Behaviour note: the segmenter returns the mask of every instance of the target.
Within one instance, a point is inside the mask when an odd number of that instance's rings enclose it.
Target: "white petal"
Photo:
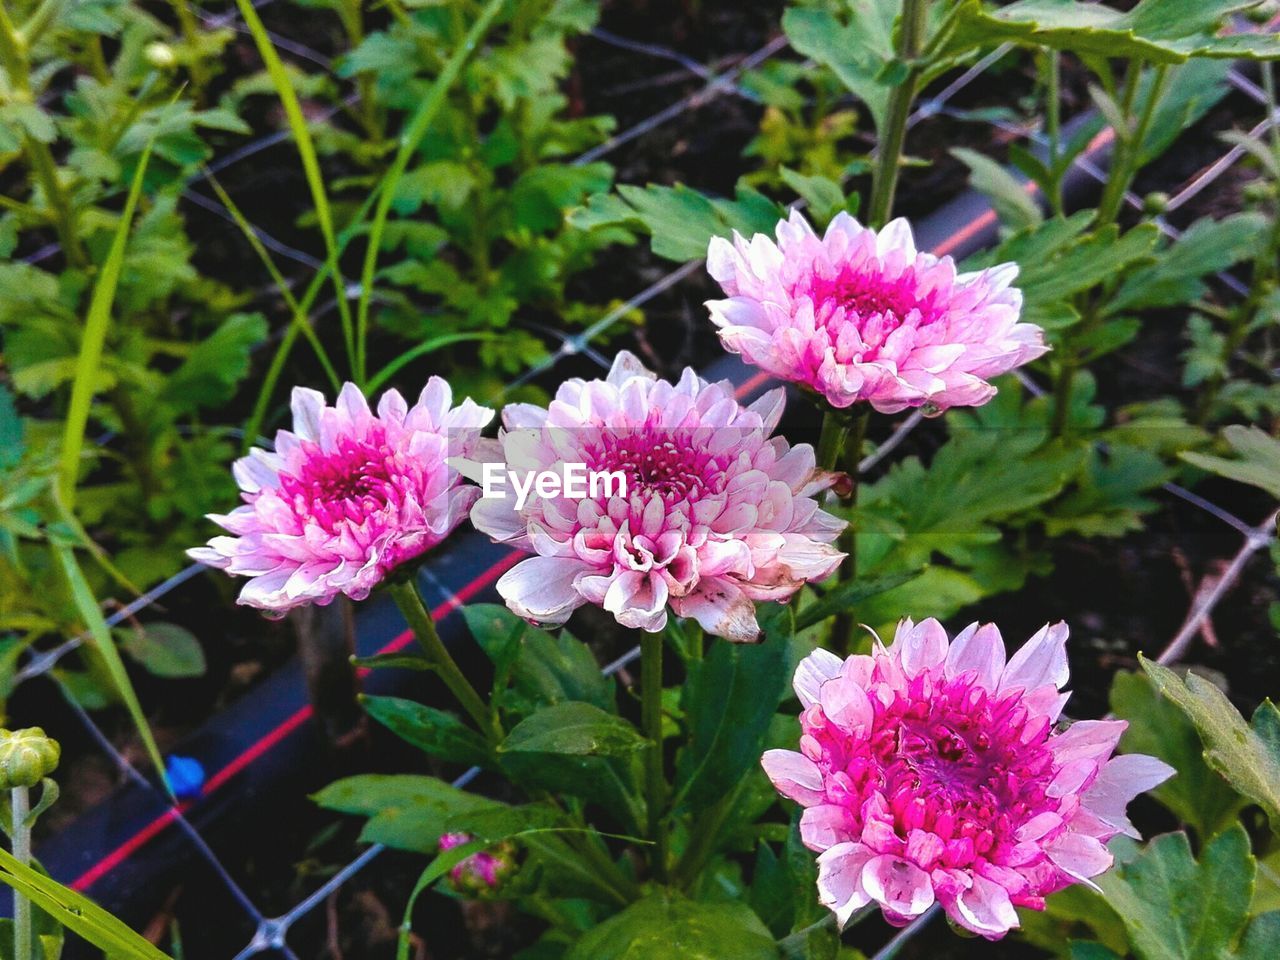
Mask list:
[[[995,691],[1005,664],[1005,647],[999,631],[995,624],[973,624],[964,630],[951,642],[946,659],[945,674],[949,679],[975,670],[977,684],[990,691]]]
[[[935,618],[928,618],[916,626],[908,619],[898,626],[891,652],[897,655],[907,678],[913,678],[943,663],[949,647],[945,630]]]
[[[1113,758],[1103,766],[1097,778],[1082,798],[1082,806],[1097,817],[1117,830],[1137,839],[1139,835],[1127,817],[1126,807],[1138,794],[1154,788],[1176,773],[1172,767],[1156,758],[1140,754],[1124,754]]]
[[[822,772],[815,763],[800,753],[788,750],[772,749],[764,752],[761,759],[762,767],[777,790],[785,796],[807,807],[825,801],[825,795]]]
[[[822,648],[817,648],[797,665],[793,681],[793,687],[802,707],[807,708],[818,700],[822,684],[840,674],[843,661],[838,656]]]
[[[563,623],[583,600],[573,586],[574,576],[585,568],[577,559],[545,557],[532,557],[519,563],[500,578],[496,585],[499,593],[513,612],[528,619],[551,624]]]
[[[319,440],[321,411],[326,407],[324,395],[315,390],[302,387],[294,387],[291,396],[291,407],[293,418],[293,432],[304,439],[314,441]]]
[[[1001,693],[1017,689],[1033,690],[1044,685],[1051,684],[1060,689],[1069,679],[1069,670],[1065,647],[1069,632],[1067,625],[1061,621],[1054,624],[1047,624],[1020,648],[1009,661],[1002,675],[999,689]]]

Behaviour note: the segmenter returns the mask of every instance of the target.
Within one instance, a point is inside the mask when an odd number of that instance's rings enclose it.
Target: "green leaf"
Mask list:
[[[806,175],[786,167],[781,167],[778,172],[782,180],[807,202],[813,218],[820,224],[829,220],[842,209],[846,209],[848,202],[843,188],[835,181],[822,175]]]
[[[1253,256],[1269,225],[1266,217],[1259,213],[1239,213],[1215,222],[1207,217],[1197,221],[1177,241],[1158,253],[1154,263],[1137,269],[1126,278],[1106,305],[1105,311],[1108,316],[1131,309],[1175,306],[1190,303],[1204,296],[1207,289],[1200,278],[1226,269]]]
[[[1189,673],[1184,680],[1171,670],[1141,657],[1141,663],[1157,690],[1184,711],[1199,731],[1204,747],[1204,758],[1210,766],[1224,776],[1234,789],[1262,807],[1269,816],[1273,830],[1280,834],[1280,712],[1270,700],[1264,700],[1254,713],[1252,724],[1248,724],[1221,691],[1207,680]]]
[[[101,949],[111,958],[135,958],[139,960],[169,960],[168,956],[121,921],[83,895],[58,883],[32,867],[22,863],[6,850],[0,849],[0,880],[28,898],[32,903],[62,925]]]
[[[456,715],[403,698],[365,695],[361,697],[361,702],[370,716],[407,742],[430,755],[446,761],[467,765],[489,766],[491,760],[484,738],[469,727]]]
[[[886,69],[896,56],[893,40],[893,29],[900,5],[879,0],[849,0],[839,6],[848,19],[838,17],[833,8],[789,6],[783,15],[782,26],[792,47],[800,54],[811,58],[833,71],[836,76],[867,108],[877,129],[882,129],[892,86],[886,82]]]
[[[691,664],[681,700],[689,730],[689,741],[678,757],[675,806],[685,802],[694,810],[702,809],[732,791],[747,773],[757,768],[771,720],[787,687],[788,644],[785,638],[767,636],[761,644],[749,645],[718,641],[711,644],[704,660]]]
[[[566,702],[542,708],[518,724],[498,747],[499,753],[541,753],[577,756],[627,756],[644,747],[647,742],[630,722],[588,703]]]
[[[125,651],[153,675],[168,678],[199,677],[206,671],[206,660],[200,643],[190,631],[173,623],[151,622],[136,628],[125,628],[116,632]]]
[[[969,167],[971,186],[989,198],[1000,220],[1008,226],[1016,230],[1037,227],[1043,220],[1043,215],[1032,194],[1027,191],[1028,182],[1021,181],[1001,165],[987,156],[967,148],[952,148],[951,153]]]
[[[483,813],[504,808],[504,804],[460,790],[439,779],[427,776],[367,774],[346,778],[327,786],[311,798],[325,809],[369,817],[360,838],[367,842],[379,842],[398,849],[424,853],[434,852],[441,836],[455,818],[473,812]]]
[[[1236,453],[1238,459],[1229,459],[1192,452],[1181,453],[1182,459],[1202,469],[1233,480],[1261,488],[1280,500],[1280,442],[1261,429],[1253,426],[1232,425],[1223,429],[1223,437]]]
[[[655,185],[644,187],[620,184],[617,195],[597,194],[588,199],[586,206],[568,214],[570,223],[580,229],[588,230],[607,225],[633,225],[641,227],[651,234],[654,254],[680,262],[704,258],[712,236],[727,236],[736,230],[747,237],[761,232],[772,232],[785,213],[783,208],[741,181],[734,200],[714,199],[681,184],[671,187]]]
[[[1204,847],[1199,863],[1193,857],[1186,833],[1165,834],[1152,840],[1137,858],[1098,879],[1106,897],[1125,924],[1134,954],[1143,960],[1226,960],[1253,955],[1251,941],[1274,930],[1273,913],[1254,920],[1250,928],[1262,923],[1261,932],[1245,931],[1248,908],[1253,890],[1256,866],[1245,830],[1237,823]],[[1242,953],[1234,948],[1240,941]]]
[[[1192,57],[1207,57],[1273,59],[1280,55],[1280,47],[1270,35],[1244,34],[1215,35],[1218,25],[1231,14],[1255,5],[1256,0],[1144,0],[1125,13],[1101,4],[1068,0],[1022,0],[998,8],[988,7],[979,0],[962,0],[956,20],[956,29],[945,50],[950,53],[1007,42],[1116,59],[1130,58],[1155,63],[1181,63]]]
[[[601,673],[599,665],[588,647],[563,629],[555,635],[527,624],[503,605],[474,604],[465,606],[463,613],[473,636],[495,665],[497,680],[512,679],[513,690],[500,696],[503,705],[520,713],[531,713],[536,707],[580,700],[612,713],[615,709],[614,681]]]
[[[1128,721],[1129,725],[1120,743],[1122,752],[1155,756],[1175,768],[1177,774],[1151,791],[1152,796],[1171,810],[1184,822],[1195,828],[1198,838],[1203,841],[1215,835],[1233,821],[1242,804],[1238,794],[1204,760],[1202,743],[1194,725],[1176,705],[1158,694],[1148,679],[1140,673],[1118,672],[1113,681],[1110,694],[1111,709],[1119,717]]]
[[[554,231],[564,224],[566,210],[581,204],[587,196],[608,190],[613,180],[613,169],[608,163],[596,162],[575,166],[564,164],[542,164],[523,173],[512,186],[509,198],[516,227],[538,233]]]
[[[261,314],[236,313],[226,318],[215,331],[196,344],[182,364],[167,377],[160,398],[180,411],[215,408],[230,401],[235,396],[237,385],[248,375],[252,350],[266,340],[269,331],[266,321]]]
[[[0,384],[0,469],[8,469],[17,465],[21,460],[25,449],[23,421],[16,409],[12,394],[6,385]]]
[[[772,936],[756,914],[744,904],[732,902],[695,902],[672,894],[651,896],[639,901],[590,930],[570,949],[564,960],[668,960],[675,957],[686,960],[777,960],[778,952]]]

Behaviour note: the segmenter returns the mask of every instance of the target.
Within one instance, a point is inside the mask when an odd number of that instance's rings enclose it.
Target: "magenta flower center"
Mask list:
[[[851,324],[858,330],[864,349],[856,352],[860,361],[874,360],[887,337],[907,322],[913,311],[918,311],[918,324],[927,324],[937,319],[934,294],[930,293],[922,298],[918,295],[918,279],[910,268],[894,279],[881,273],[860,271],[845,264],[834,277],[825,277],[816,273],[806,276],[791,289],[792,297],[805,296],[813,300],[816,321],[835,342],[839,341],[842,327]]]
[[[649,495],[658,495],[665,503],[694,502],[709,493],[717,493],[723,489],[725,464],[693,442],[691,437],[662,432],[630,431],[603,435],[598,446],[590,450],[589,469],[600,471],[619,471],[627,478],[627,495],[647,500]]]
[[[300,517],[314,518],[329,532],[347,520],[356,522],[391,505],[399,504],[405,493],[399,486],[404,480],[398,467],[395,454],[388,444],[382,431],[372,430],[366,438],[339,437],[334,452],[325,454],[318,444],[307,443],[312,449],[296,475],[282,473],[280,477],[280,494]]]
[[[967,867],[1013,845],[1017,828],[1046,809],[1056,809],[1059,801],[1046,797],[1046,789],[1055,772],[1048,744],[1051,727],[1044,718],[1029,721],[1019,690],[998,700],[963,676],[933,691],[932,697],[923,689],[900,693],[887,707],[873,699],[875,718],[868,738],[851,738],[830,724],[812,732],[825,750],[832,778],[849,790],[843,801],[859,831],[864,828],[862,803],[876,794],[888,800],[893,833],[905,841],[914,829],[932,833],[945,843],[941,861],[948,867]],[[924,686],[920,678],[911,687]]]

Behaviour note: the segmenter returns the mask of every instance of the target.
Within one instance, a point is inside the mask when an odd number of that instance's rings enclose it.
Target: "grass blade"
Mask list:
[[[398,185],[411,159],[443,104],[449,89],[507,0],[489,0],[459,46],[455,49],[432,85],[427,95],[401,135],[395,159],[380,183],[377,203],[362,267],[360,294],[357,310],[357,369],[362,383],[365,370],[365,343],[368,331],[369,312],[378,255],[387,218]],[[243,5],[248,0],[237,0]]]
[[[422,342],[398,355],[369,380],[365,390],[370,396],[383,387],[387,381],[406,365],[419,357],[457,342],[472,341],[487,341],[496,339],[496,333],[474,332],[472,333],[457,333],[441,335]]]
[[[121,921],[83,895],[60,884],[31,867],[22,863],[7,851],[0,848],[0,881],[12,887],[42,909],[57,922],[104,951],[109,957],[139,960],[171,960],[168,956]]]
[[[123,662],[95,597],[71,548],[64,545],[51,545],[69,587],[77,612],[87,627],[95,649],[101,657],[132,720],[161,781],[170,798],[176,802],[166,775],[164,763]]]
[[[340,390],[342,382],[306,314],[252,226],[212,172],[206,168],[202,173],[263,264],[292,313],[291,323],[309,342],[335,393]]]
[[[239,10],[264,62],[270,79],[280,99],[301,159],[325,245],[328,272],[333,284],[349,362],[352,367],[353,378],[358,384],[364,379],[356,364],[354,334],[347,296],[338,263],[339,250],[330,207],[314,144],[295,89],[251,0],[236,0]]]
[[[70,401],[64,431],[58,483],[58,494],[63,505],[70,511],[74,507],[80,460],[98,372],[100,366],[114,298],[123,264],[128,238],[154,141],[150,141],[144,148],[133,177],[122,214],[90,301],[74,376]]]

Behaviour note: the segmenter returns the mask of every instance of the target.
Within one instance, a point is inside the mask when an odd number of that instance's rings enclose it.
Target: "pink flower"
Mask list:
[[[729,298],[706,303],[725,348],[783,380],[796,382],[821,394],[838,409],[864,400],[884,414],[922,406],[932,414],[954,406],[975,406],[987,402],[997,390],[987,381],[1045,353],[1042,329],[1019,321],[1022,293],[1009,286],[1018,273],[1017,264],[1007,263],[976,273],[957,275],[953,259],[916,251],[909,223],[898,218],[877,233],[840,212],[820,239],[802,215],[795,211],[777,226],[777,244],[761,233],[748,241],[735,233],[733,243],[719,237],[710,240],[707,268]]]
[[[453,887],[461,893],[482,894],[496,890],[504,879],[511,874],[515,867],[514,850],[509,843],[501,843],[489,850],[483,850],[467,857],[450,869],[448,876]],[[472,842],[474,838],[467,833],[446,833],[440,837],[439,846],[441,852]]]
[[[192,558],[232,574],[250,577],[237,602],[279,614],[308,603],[329,604],[339,593],[360,601],[396,567],[438,544],[461,522],[480,491],[462,484],[460,474],[445,464],[448,456],[471,452],[494,412],[468,400],[453,408],[449,384],[433,376],[411,410],[397,390],[386,391],[374,416],[358,388],[348,382],[331,408],[317,391],[295,387],[292,397],[294,431],[278,431],[273,452],[255,448],[232,466],[245,503],[225,516],[209,516],[233,536],[214,537],[208,546],[187,551]]]
[[[563,473],[566,464],[582,464],[588,472],[617,474],[626,486],[599,484],[593,496],[541,495],[535,489],[518,509],[509,485],[476,503],[471,515],[475,527],[497,539],[537,554],[505,573],[496,586],[512,611],[532,621],[559,624],[584,602],[601,605],[623,625],[657,633],[665,627],[668,605],[678,616],[695,618],[708,632],[737,641],[753,641],[759,634],[753,600],[785,600],[805,582],[827,578],[844,556],[830,545],[845,524],[819,509],[814,495],[830,486],[838,476],[816,470],[813,448],[769,437],[781,414],[784,396],[779,388],[745,409],[736,401],[730,383],[708,383],[687,369],[676,385],[657,379],[626,351],[618,356],[606,380],[564,382],[547,410],[527,404],[509,404],[502,413],[505,426],[488,460],[501,461],[518,478],[540,472]]]
[[[1124,811],[1134,796],[1162,782],[1175,771],[1157,759],[1141,755],[1111,755],[1127,723],[1117,720],[1078,721],[1059,733],[1053,728],[1068,696],[1059,692],[1068,679],[1065,624],[1046,625],[1006,663],[1004,643],[996,626],[972,624],[951,642],[936,619],[901,622],[892,648],[843,660],[820,648],[799,664],[793,684],[803,707],[800,752],[767,750],[761,762],[778,791],[805,806],[800,826],[803,843],[819,853],[819,897],[843,925],[857,909],[875,900],[890,923],[904,924],[937,902],[957,924],[994,940],[1018,924],[1015,906],[1043,909],[1045,895],[1103,873],[1113,861],[1104,843],[1120,832],[1137,836]]]

